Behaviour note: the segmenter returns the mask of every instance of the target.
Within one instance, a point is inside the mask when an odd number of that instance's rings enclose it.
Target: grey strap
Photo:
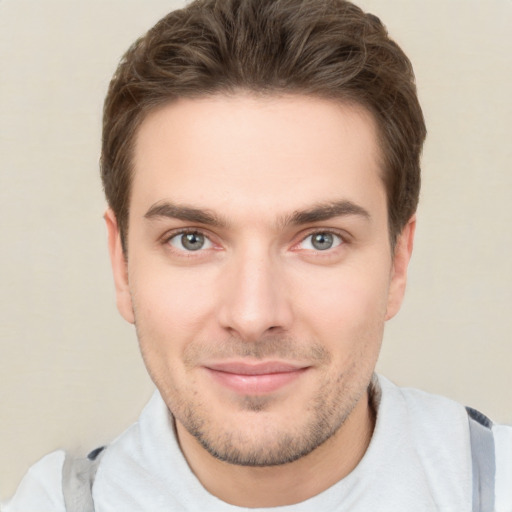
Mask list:
[[[492,422],[485,416],[481,413],[471,408],[466,408],[468,414],[472,461],[473,489],[473,512],[493,512],[495,501],[495,471],[496,473],[494,439],[492,431]]]
[[[78,459],[71,457],[67,454],[64,462],[62,476],[62,485],[66,512],[94,512],[94,505],[92,497],[92,487],[97,469],[102,455],[103,448],[92,451],[87,458],[80,458]]]

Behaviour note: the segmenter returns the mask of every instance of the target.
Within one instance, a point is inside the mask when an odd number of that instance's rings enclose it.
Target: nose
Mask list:
[[[284,273],[277,256],[272,257],[269,251],[259,250],[253,247],[234,255],[224,269],[221,279],[220,303],[218,312],[218,316],[221,327],[245,341],[256,341],[270,332],[289,331],[292,319],[292,310],[288,295],[289,291],[286,285]]]

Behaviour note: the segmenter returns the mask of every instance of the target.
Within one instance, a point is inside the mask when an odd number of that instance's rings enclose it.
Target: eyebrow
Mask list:
[[[332,202],[322,203],[316,205],[310,208],[302,210],[297,210],[291,214],[284,217],[277,223],[282,226],[291,225],[299,225],[324,221],[335,217],[346,216],[359,216],[370,221],[371,216],[367,210],[349,200],[341,200]],[[174,204],[167,201],[160,201],[151,206],[144,216],[146,219],[164,218],[168,218],[208,225],[214,227],[225,227],[229,224],[211,211],[183,205]]]
[[[151,206],[144,216],[145,218],[150,219],[159,218],[159,217],[176,219],[184,221],[198,223],[215,227],[222,227],[226,226],[226,222],[210,211],[182,205],[173,204],[167,201],[161,201]]]
[[[367,220],[371,220],[371,216],[369,212],[359,205],[348,200],[337,201],[318,204],[306,210],[298,210],[294,212],[289,216],[285,217],[283,221],[284,225],[289,224],[298,225],[319,222],[342,216],[360,216]]]

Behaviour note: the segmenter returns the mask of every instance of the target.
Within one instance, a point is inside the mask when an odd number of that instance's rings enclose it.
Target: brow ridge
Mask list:
[[[144,216],[145,218],[150,219],[159,218],[159,217],[176,219],[189,222],[193,222],[218,227],[225,226],[226,223],[215,214],[207,210],[176,204],[166,201],[160,201],[151,206]]]
[[[371,215],[365,208],[349,200],[342,200],[317,204],[310,208],[303,210],[297,210],[283,220],[285,224],[299,225],[324,221],[335,217],[344,216],[359,216],[371,221]]]
[[[371,216],[369,212],[361,206],[349,200],[342,200],[316,204],[310,208],[302,210],[296,210],[292,214],[284,216],[279,223],[281,226],[292,225],[300,225],[324,221],[335,217],[346,216],[359,216],[364,218],[370,220]],[[210,211],[183,205],[175,204],[168,201],[160,201],[151,206],[144,216],[148,219],[163,217],[198,223],[215,227],[225,227],[227,222],[214,213]]]

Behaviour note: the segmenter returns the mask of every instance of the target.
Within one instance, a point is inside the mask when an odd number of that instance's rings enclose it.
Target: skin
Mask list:
[[[414,217],[406,224],[394,248],[390,248],[386,202],[375,123],[370,114],[361,107],[300,95],[258,96],[242,93],[180,100],[153,111],[141,124],[136,140],[133,187],[131,191],[127,255],[123,254],[115,216],[109,209],[105,214],[119,310],[127,322],[135,323],[145,364],[175,419],[179,442],[190,467],[207,490],[226,502],[245,507],[268,507],[297,503],[321,492],[351,472],[364,455],[371,438],[375,419],[366,393],[380,349],[385,321],[397,313],[403,297],[415,226]],[[251,368],[267,364],[292,366],[292,378],[273,388],[265,387],[265,378],[241,375],[241,389],[226,384],[216,365],[228,363]],[[182,230],[187,231],[198,250],[187,250]],[[313,245],[313,235],[325,245]]]

